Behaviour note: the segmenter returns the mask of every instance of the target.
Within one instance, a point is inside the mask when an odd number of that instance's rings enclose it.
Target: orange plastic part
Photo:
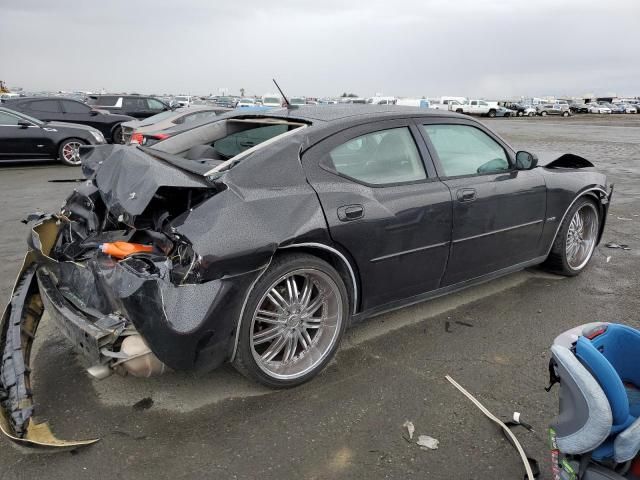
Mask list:
[[[118,241],[117,242],[107,243],[103,243],[100,247],[102,252],[116,258],[122,259],[132,254],[144,252],[145,253],[151,253],[154,247],[141,244]]]

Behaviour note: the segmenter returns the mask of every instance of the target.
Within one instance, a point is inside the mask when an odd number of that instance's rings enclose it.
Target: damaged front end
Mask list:
[[[30,383],[30,353],[40,318],[45,310],[55,325],[87,359],[90,373],[100,379],[114,371],[147,377],[167,370],[217,366],[226,359],[233,326],[211,320],[225,305],[224,293],[233,287],[219,274],[213,275],[207,267],[211,260],[198,254],[189,240],[179,232],[179,226],[194,208],[225,188],[172,169],[169,176],[161,163],[149,168],[150,162],[131,149],[127,154],[118,149],[108,152],[109,162],[89,174],[90,178],[70,196],[60,212],[54,215],[42,215],[35,222],[28,240],[29,250],[2,320],[0,343],[0,430],[13,441],[24,446],[56,449],[73,448],[92,443],[96,440],[66,442],[55,438],[46,424],[37,424],[33,421],[34,407]],[[236,289],[254,280],[252,275],[238,275],[232,286]]]

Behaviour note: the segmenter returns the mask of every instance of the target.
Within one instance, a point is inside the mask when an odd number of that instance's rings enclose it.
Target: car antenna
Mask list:
[[[279,86],[275,79],[272,79],[272,80],[280,93],[282,96],[286,104],[288,109],[294,108],[290,103],[288,99]]]

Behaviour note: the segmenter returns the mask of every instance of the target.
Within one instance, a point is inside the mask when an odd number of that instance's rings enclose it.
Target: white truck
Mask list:
[[[441,110],[455,111],[462,105],[467,101],[466,97],[444,97],[444,96],[437,100],[430,103],[430,108]]]
[[[459,105],[455,105],[449,110],[459,113],[463,113],[471,115],[484,115],[494,118],[499,108],[496,102],[473,99],[475,100],[470,100],[465,103]]]

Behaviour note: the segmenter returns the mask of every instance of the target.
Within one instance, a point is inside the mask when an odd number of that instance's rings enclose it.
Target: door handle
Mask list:
[[[349,221],[356,220],[364,217],[364,209],[363,205],[355,204],[357,205],[350,205],[342,206],[337,209],[337,214],[339,219],[344,222]]]
[[[476,198],[477,193],[475,189],[469,188],[464,188],[457,191],[457,198],[459,202],[470,202],[475,201],[477,197]]]

